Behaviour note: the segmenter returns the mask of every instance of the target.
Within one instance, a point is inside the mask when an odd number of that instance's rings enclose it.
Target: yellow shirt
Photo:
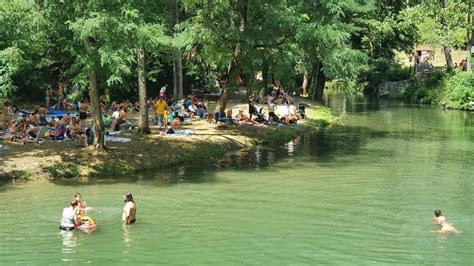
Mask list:
[[[162,100],[160,102],[160,100],[156,102],[156,113],[160,114],[164,114],[165,111],[167,106],[166,102]]]

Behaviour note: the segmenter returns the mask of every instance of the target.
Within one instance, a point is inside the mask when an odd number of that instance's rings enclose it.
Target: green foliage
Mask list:
[[[0,51],[0,97],[7,97],[12,93],[17,90],[17,86],[13,82],[14,77],[20,72],[22,67],[27,63],[22,55],[22,51],[16,47],[9,47]]]
[[[52,177],[57,178],[74,178],[79,176],[80,174],[80,170],[79,165],[78,165],[74,163],[58,163],[48,166],[44,167],[44,170],[49,173]]]
[[[474,101],[474,73],[470,72],[460,72],[453,75],[449,76],[445,79],[443,83],[441,100],[447,100],[448,107],[456,109],[466,109],[466,110],[470,108],[469,103]]]
[[[433,98],[430,93],[430,88],[426,87],[425,85],[421,85],[411,84],[405,88],[402,94],[403,99],[404,99],[409,102],[416,103],[430,103]]]
[[[39,89],[43,87],[42,75],[37,70],[42,67],[48,66],[48,61],[40,55],[45,52],[45,34],[44,27],[45,23],[42,17],[42,12],[36,9],[33,1],[1,1],[0,6],[0,45],[0,97],[12,97],[15,92],[21,87],[27,86],[31,89]]]
[[[451,47],[464,47],[464,43],[466,42],[466,31],[474,26],[468,24],[466,18],[469,8],[469,1],[459,0],[446,0],[446,7],[442,6],[441,1],[437,0],[427,0],[422,2],[424,4],[406,10],[404,11],[405,15],[417,23],[420,35],[419,42],[434,45],[445,45]]]
[[[474,73],[470,72],[458,72],[453,74],[445,75],[441,73],[433,73],[424,79],[418,82],[413,82],[403,91],[402,96],[407,101],[419,103],[432,103],[441,104],[447,108],[470,110],[470,102],[474,101]]]
[[[396,81],[407,80],[412,78],[412,69],[407,67],[403,67],[392,59],[379,58],[369,60],[369,67],[363,71],[359,77],[359,82],[368,85],[366,89],[369,91],[375,90],[378,84],[389,81]]]
[[[12,96],[16,90],[25,94],[31,90],[39,94],[48,85],[54,86],[58,82],[66,83],[69,88],[75,84],[77,97],[88,88],[87,77],[93,69],[97,74],[99,89],[112,88],[112,95],[137,89],[137,52],[144,49],[146,57],[147,79],[151,81],[163,78],[167,69],[171,69],[172,60],[178,49],[182,51],[186,74],[192,81],[226,77],[229,84],[241,79],[248,88],[261,91],[273,80],[278,79],[289,90],[298,87],[295,77],[307,72],[314,76],[314,66],[322,62],[322,70],[327,80],[337,80],[343,90],[354,93],[358,81],[364,84],[396,79],[404,77],[407,70],[391,66],[394,50],[407,51],[411,49],[417,35],[416,26],[421,21],[415,16],[417,10],[430,10],[431,23],[437,23],[442,15],[447,21],[447,28],[465,27],[454,5],[464,10],[466,5],[459,1],[451,0],[447,12],[452,18],[427,4],[417,7],[411,7],[416,1],[406,1],[344,0],[324,0],[318,1],[284,0],[253,1],[249,0],[225,1],[183,0],[143,1],[133,0],[125,1],[108,0],[54,1],[13,0],[0,2],[0,96]],[[255,77],[264,77],[264,81],[260,84]],[[233,73],[228,73],[229,65],[233,65]]]
[[[233,130],[238,132],[238,133],[249,137],[253,139],[257,143],[273,146],[280,146],[290,141],[295,138],[301,133],[299,128],[289,126],[275,127],[256,127],[247,125],[243,125],[238,127],[234,127]]]
[[[32,178],[32,174],[30,172],[23,170],[13,170],[9,172],[0,172],[0,183],[6,183],[12,181],[27,181],[31,179]]]

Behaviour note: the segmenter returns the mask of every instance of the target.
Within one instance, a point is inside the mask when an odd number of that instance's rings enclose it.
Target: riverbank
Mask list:
[[[448,75],[441,72],[436,72],[428,74],[427,77],[411,80],[409,85],[402,91],[396,94],[390,95],[390,98],[403,100],[413,103],[422,103],[435,105],[445,109],[466,110],[474,110],[474,73],[470,72],[457,71]]]
[[[34,143],[23,145],[16,145],[10,142],[4,142],[0,155],[2,159],[0,163],[0,183],[19,182],[40,179],[69,179],[84,178],[125,176],[145,171],[152,171],[168,170],[175,167],[217,162],[227,154],[258,145],[278,146],[283,145],[306,131],[313,130],[329,125],[333,119],[328,108],[304,99],[299,99],[312,105],[305,110],[309,118],[301,121],[298,126],[276,126],[246,125],[219,127],[215,124],[202,120],[194,120],[190,123],[178,127],[179,130],[191,130],[194,134],[187,136],[160,136],[157,126],[152,126],[152,134],[142,137],[138,136],[134,131],[123,132],[120,137],[131,138],[130,142],[121,143],[113,142],[107,143],[109,151],[99,153],[91,149],[81,147],[81,144],[73,141],[57,142]],[[232,107],[237,110],[241,105],[231,102]]]

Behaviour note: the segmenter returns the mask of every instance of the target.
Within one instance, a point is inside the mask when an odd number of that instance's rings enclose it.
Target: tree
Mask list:
[[[451,47],[460,47],[469,42],[469,37],[466,39],[466,33],[470,28],[466,14],[469,14],[470,8],[466,1],[460,0],[425,0],[420,6],[409,11],[413,13],[418,13],[427,14],[427,16],[412,16],[415,21],[419,24],[420,30],[420,42],[429,44],[442,46],[446,62],[446,67],[448,72],[453,70],[454,66],[451,54]]]
[[[166,36],[165,29],[163,22],[158,19],[154,10],[161,10],[165,5],[155,1],[129,1],[129,5],[124,5],[121,10],[118,20],[119,21],[118,30],[122,39],[128,40],[120,49],[124,50],[130,59],[128,62],[131,63],[136,63],[137,70],[139,102],[140,107],[138,125],[138,133],[142,135],[151,133],[149,125],[149,117],[148,112],[146,80],[151,77],[147,73],[146,69],[147,61],[147,54],[152,55],[156,55],[167,48],[170,44],[170,38]],[[134,67],[134,64],[130,64],[126,67],[130,69]],[[122,81],[124,77],[122,75],[118,80]],[[127,75],[128,72],[121,72]]]
[[[467,55],[466,53],[467,63],[467,71],[472,71],[472,61],[471,63],[472,57],[472,48],[474,44],[474,3],[471,1],[469,1],[466,15],[467,19],[467,31],[466,29],[467,35],[467,43],[466,47]]]
[[[42,56],[45,53],[47,45],[45,28],[46,22],[43,18],[43,12],[36,8],[34,1],[3,1],[0,5],[0,25],[2,25],[0,31],[0,97],[11,97],[20,87],[27,87],[38,90],[44,88],[45,84],[41,70],[44,67],[49,65],[48,60]],[[35,91],[29,91],[30,95]]]
[[[94,145],[96,149],[101,150],[105,149],[105,131],[102,116],[102,112],[100,104],[99,89],[97,85],[97,72],[104,70],[108,73],[107,78],[107,84],[114,84],[122,81],[122,77],[131,74],[129,66],[131,61],[128,51],[123,46],[121,30],[128,30],[121,25],[119,18],[123,10],[111,0],[107,1],[96,1],[90,0],[88,1],[65,3],[65,5],[71,5],[74,11],[74,17],[70,18],[66,22],[73,35],[73,39],[69,47],[71,54],[75,60],[72,68],[76,70],[76,79],[81,80],[87,77],[89,88],[89,95],[93,112],[94,134]]]
[[[325,0],[327,1],[307,2],[300,6],[300,18],[297,35],[298,42],[310,62],[310,91],[312,95],[312,99],[322,100],[325,84],[327,79],[338,80],[350,85],[355,79],[366,63],[366,56],[360,51],[353,49],[350,42],[353,35],[357,33],[352,21],[345,21],[345,17],[353,14],[366,12],[362,6],[352,1],[339,1]],[[345,87],[349,90],[351,87]]]

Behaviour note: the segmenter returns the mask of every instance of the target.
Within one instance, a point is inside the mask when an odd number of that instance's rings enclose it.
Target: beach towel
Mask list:
[[[129,142],[132,140],[129,138],[121,137],[109,136],[111,135],[107,136],[106,137],[106,141],[109,142],[115,142],[124,143]]]
[[[166,136],[173,137],[183,137],[190,136],[194,135],[194,132],[192,130],[188,129],[184,130],[174,130],[176,131],[172,134],[166,134]]]

